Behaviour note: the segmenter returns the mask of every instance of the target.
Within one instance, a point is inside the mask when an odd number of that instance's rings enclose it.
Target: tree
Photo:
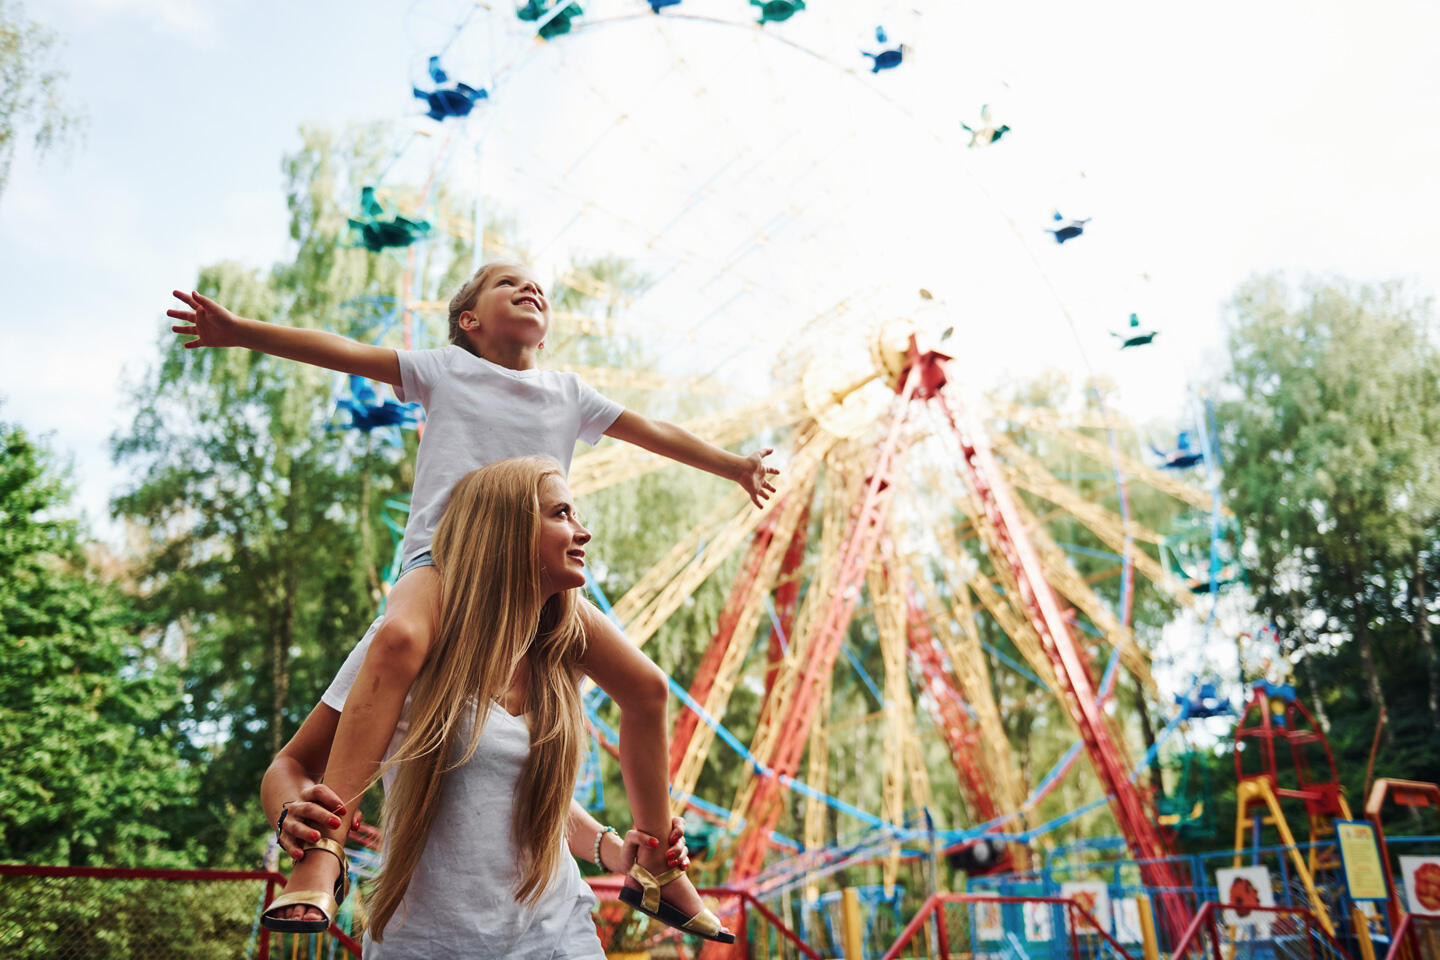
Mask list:
[[[44,154],[70,141],[83,127],[83,117],[69,108],[62,97],[61,89],[66,73],[50,64],[58,40],[53,32],[26,18],[23,6],[6,0],[0,0],[0,194],[7,185],[10,165],[19,142],[27,131],[33,130],[31,141],[37,153]]]
[[[1412,705],[1435,702],[1435,654],[1429,631],[1435,539],[1440,511],[1440,454],[1432,440],[1440,409],[1440,361],[1431,306],[1396,284],[1363,286],[1336,280],[1311,280],[1294,292],[1277,276],[1246,281],[1233,297],[1228,368],[1219,387],[1221,432],[1226,466],[1226,498],[1245,530],[1256,611],[1275,623],[1297,654],[1359,667],[1366,695],[1356,699],[1333,673],[1324,696],[1364,728],[1362,735],[1346,727],[1337,738],[1367,740],[1376,711],[1385,708],[1395,721],[1394,696],[1411,702],[1417,675],[1428,676],[1430,694]],[[1439,717],[1427,709],[1431,741]]]
[[[176,670],[156,663],[140,639],[144,623],[117,588],[102,581],[84,559],[85,535],[78,523],[62,516],[69,492],[48,453],[17,426],[0,422],[0,562],[6,574],[0,581],[0,742],[8,745],[0,754],[0,860],[50,864],[177,865],[187,841],[178,824],[193,803],[193,773],[182,762],[175,745],[181,698]]]
[[[387,539],[378,510],[385,496],[408,490],[408,451],[375,444],[351,431],[329,430],[338,377],[323,370],[242,350],[182,350],[168,327],[161,334],[161,362],[135,393],[136,416],[113,446],[117,460],[135,465],[140,482],[115,500],[115,511],[146,532],[141,578],[148,615],[184,638],[183,670],[190,707],[187,749],[203,767],[201,788],[210,807],[195,829],[216,862],[253,862],[253,842],[265,830],[254,798],[264,767],[314,703],[380,603],[376,572],[387,560],[375,545]],[[248,317],[300,326],[336,325],[346,302],[394,293],[403,271],[399,261],[346,246],[344,198],[357,197],[385,153],[381,129],[357,130],[343,140],[319,131],[303,131],[303,147],[285,161],[295,257],[265,273],[223,262],[203,270],[196,287]]]

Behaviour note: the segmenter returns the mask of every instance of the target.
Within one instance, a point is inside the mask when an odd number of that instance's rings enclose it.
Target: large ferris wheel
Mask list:
[[[1020,865],[1028,843],[1053,825],[1033,822],[1040,802],[1083,755],[1120,833],[1156,888],[1180,887],[1161,862],[1169,843],[1136,776],[1144,764],[1112,709],[1116,673],[1123,668],[1154,704],[1162,700],[1129,616],[1137,578],[1178,607],[1206,611],[1195,581],[1174,563],[1175,539],[1129,516],[1127,492],[1139,486],[1198,516],[1219,512],[1211,490],[1115,441],[1130,429],[1101,403],[1060,407],[1007,400],[1006,375],[1087,359],[1085,343],[1043,257],[1062,246],[1061,228],[1031,238],[1005,198],[1012,172],[992,163],[1008,130],[980,97],[941,118],[926,109],[926,19],[908,6],[840,5],[822,15],[797,4],[623,2],[522,7],[419,1],[408,18],[413,94],[429,114],[398,149],[392,170],[424,166],[426,187],[408,209],[375,183],[358,212],[359,237],[380,255],[404,257],[408,270],[397,308],[408,344],[440,325],[442,306],[420,296],[430,240],[444,233],[468,239],[482,256],[524,255],[577,294],[582,307],[556,317],[576,335],[644,343],[653,369],[579,367],[599,388],[715,393],[715,411],[687,425],[717,443],[775,442],[786,460],[780,493],[763,513],[738,496],[702,505],[694,528],[672,542],[656,543],[650,568],[611,598],[597,581],[594,592],[635,643],[646,644],[704,584],[726,576],[724,606],[692,674],[671,677],[678,700],[670,766],[674,795],[727,829],[727,883],[773,891],[855,860],[882,861],[886,883],[894,883],[902,844],[923,837],[957,848],[993,839],[1003,864]],[[832,732],[858,719],[834,713],[835,678],[857,667],[846,640],[852,628],[875,636],[884,670],[873,687],[885,749],[864,764],[882,780],[878,811],[829,770]],[[1075,747],[1042,776],[1021,770],[991,674],[1006,656],[985,639],[1000,634],[1073,736]],[[611,446],[575,458],[570,485],[580,497],[627,485],[664,465],[640,451]],[[959,784],[965,819],[920,831],[906,811],[932,807],[932,784],[941,776]],[[725,751],[740,755],[748,772],[730,797],[697,796],[704,771]],[[432,198],[443,187],[475,196],[470,216],[439,218]],[[837,845],[831,820],[839,814],[866,830],[866,842]],[[1178,935],[1188,908],[1176,896],[1160,904],[1163,920]],[[742,687],[759,692],[758,715],[736,716],[733,694]],[[946,745],[941,763],[920,743],[921,715]],[[1076,551],[1110,558],[1102,574],[1080,572]],[[587,702],[598,739],[606,740],[604,708],[593,694]]]

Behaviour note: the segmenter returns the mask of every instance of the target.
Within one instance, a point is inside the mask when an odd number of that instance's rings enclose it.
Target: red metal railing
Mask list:
[[[272,935],[257,924],[258,913],[271,903],[286,879],[279,872],[20,865],[0,864],[0,956],[51,958],[143,955],[152,957],[251,956],[264,960],[272,957]],[[738,960],[747,956],[747,938],[767,934],[765,924],[809,960],[821,960],[821,956],[749,891],[709,887],[698,892],[719,901],[717,910],[738,938],[728,953]],[[616,924],[632,916],[628,906],[607,917],[606,908],[617,902],[623,878],[609,875],[588,880],[601,901],[601,936],[607,944]],[[333,923],[327,935],[358,960],[362,958],[361,944]],[[680,940],[681,933],[656,924],[647,939],[656,942]],[[297,946],[288,935],[274,935],[283,954]],[[175,927],[178,916],[185,916],[183,936]],[[308,944],[301,953],[310,956]]]
[[[1274,944],[1288,942],[1291,949],[1270,951],[1282,957],[1307,957],[1311,960],[1351,960],[1350,955],[1321,924],[1310,910],[1303,908],[1207,903],[1202,907],[1181,938],[1172,954],[1173,960],[1245,960],[1239,948],[1256,943]],[[1270,916],[1268,923],[1259,924],[1257,914]],[[1295,943],[1296,939],[1303,941],[1304,953],[1299,952],[1302,945]],[[1231,916],[1223,915],[1221,911],[1230,911]]]
[[[258,909],[263,910],[287,880],[278,872],[0,864],[0,956],[103,956],[142,952],[148,956],[194,957],[199,947],[175,931],[177,913],[186,914],[185,935],[205,939],[209,949],[223,949],[229,943],[232,955],[240,955],[253,935],[257,960],[269,960],[271,934],[254,923]],[[327,934],[359,959],[361,946],[333,923]]]
[[[1064,909],[1072,957],[1078,959],[1096,952],[1103,953],[1105,946],[1122,960],[1136,959],[1112,937],[1084,907],[1071,898],[1047,897],[1002,897],[968,894],[933,894],[925,902],[919,911],[900,933],[895,942],[883,955],[882,960],[894,960],[933,916],[936,926],[936,950],[941,960],[948,960],[951,955],[944,906],[950,904],[1045,904]],[[1082,949],[1098,936],[1099,950]],[[975,951],[961,951],[968,956]],[[1052,935],[1060,935],[1060,931],[1054,931]]]
[[[701,895],[719,901],[716,912],[737,937],[734,945],[707,944],[707,954],[729,955],[738,960],[748,956],[747,942],[750,936],[751,922],[749,910],[753,908],[757,914],[802,955],[813,960],[822,960],[821,955],[808,945],[773,912],[746,890],[719,887],[698,889]],[[602,919],[606,919],[606,907],[611,902],[619,903],[618,894],[624,881],[623,877],[612,875],[586,879],[602,903],[601,911]],[[666,926],[647,939],[647,946],[653,946],[660,942],[680,940],[683,935]],[[602,946],[610,947],[610,932],[601,928]],[[629,916],[629,911],[626,907],[617,917]]]
[[[1440,960],[1440,917],[1423,916],[1412,913],[1407,913],[1393,934],[1390,947],[1386,955],[1386,960]]]

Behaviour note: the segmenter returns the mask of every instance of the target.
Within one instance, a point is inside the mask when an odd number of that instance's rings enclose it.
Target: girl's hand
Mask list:
[[[302,790],[299,798],[286,804],[287,813],[282,824],[279,838],[281,847],[292,859],[297,861],[303,858],[303,846],[324,835],[321,831],[338,829],[346,812],[344,805],[337,794],[329,787],[323,784],[311,784]],[[357,809],[351,818],[350,830],[359,827],[362,821],[362,813]]]
[[[762,507],[762,501],[767,500],[776,488],[769,482],[769,478],[778,474],[780,470],[764,465],[764,458],[774,452],[770,447],[747,456],[743,471],[736,479],[749,496],[756,507]]]
[[[189,306],[191,310],[170,309],[166,315],[185,325],[172,325],[172,332],[197,338],[183,343],[184,348],[244,346],[241,328],[241,319],[214,301],[196,292],[186,293],[176,290],[174,296]]]
[[[690,862],[684,836],[684,820],[679,817],[674,817],[671,824],[672,828],[669,838],[669,845],[666,851],[666,861],[669,866],[687,870]],[[658,845],[659,840],[633,828],[624,835],[621,859],[623,867],[622,872],[626,872],[636,861],[639,849],[642,845],[653,846]]]

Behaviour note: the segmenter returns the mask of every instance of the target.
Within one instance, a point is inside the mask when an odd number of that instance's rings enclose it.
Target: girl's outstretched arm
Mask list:
[[[766,466],[763,459],[774,451],[768,448],[743,457],[709,443],[680,427],[626,410],[604,431],[607,435],[685,464],[702,469],[740,484],[758,508],[776,490],[769,478],[779,473],[778,469]]]
[[[399,359],[394,349],[368,345],[325,331],[290,327],[239,317],[209,298],[195,292],[187,293],[176,290],[173,295],[188,306],[190,310],[172,309],[167,311],[167,316],[182,322],[171,327],[176,334],[197,337],[182,344],[187,349],[206,347],[240,347],[401,386]]]

